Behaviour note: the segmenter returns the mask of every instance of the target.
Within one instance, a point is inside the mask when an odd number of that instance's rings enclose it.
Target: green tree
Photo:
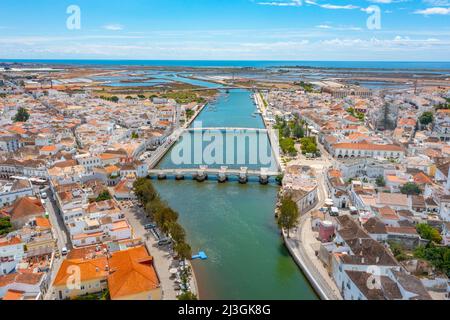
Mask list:
[[[191,109],[187,109],[186,112],[186,116],[188,119],[192,118],[193,115],[194,117],[195,112]]]
[[[422,238],[425,239],[432,241],[438,244],[442,242],[442,237],[437,229],[436,229],[425,223],[421,223],[416,226],[417,231]]]
[[[291,135],[291,131],[289,127],[289,126],[286,125],[282,130],[282,133],[283,137],[289,138]]]
[[[378,187],[384,187],[386,184],[384,177],[380,175],[380,177],[379,175],[376,179],[376,183]]]
[[[304,129],[302,127],[297,121],[294,125],[293,131],[292,133],[295,138],[299,139],[304,137],[305,135]]]
[[[293,139],[291,138],[282,138],[279,143],[280,143],[280,147],[282,151],[284,154],[288,154],[294,156],[297,154],[297,150],[295,148],[295,143]]]
[[[197,296],[190,291],[184,291],[186,292],[182,292],[177,298],[179,300],[198,300]]]
[[[409,195],[418,195],[422,193],[422,191],[418,185],[412,182],[409,182],[407,183],[401,187],[401,193]]]
[[[0,218],[0,236],[3,235],[7,234],[13,231],[13,228],[9,217],[4,217]]]
[[[178,242],[180,243],[175,243],[174,248],[174,250],[177,254],[180,259],[184,259],[187,260],[192,258],[192,250],[190,246],[190,245],[185,242]]]
[[[139,138],[139,134],[135,132],[132,132],[131,137],[133,139],[138,139]]]
[[[184,242],[186,237],[185,231],[179,223],[174,222],[169,225],[169,232],[173,240],[177,243]]]
[[[30,116],[27,109],[22,107],[20,107],[18,111],[14,117],[13,120],[15,122],[27,122]]]
[[[155,222],[164,233],[168,233],[171,224],[177,221],[178,217],[178,213],[168,207],[165,207],[160,210],[156,211],[153,216],[154,216],[154,220]]]
[[[442,246],[437,246],[431,243],[427,246],[421,246],[417,247],[414,251],[414,255],[416,258],[423,259],[428,261],[437,269],[443,272],[450,277],[450,248]]]
[[[425,126],[433,122],[433,113],[428,111],[426,112],[424,112],[419,118],[419,122],[423,125]]]
[[[281,185],[282,185],[282,181],[284,177],[284,174],[279,174],[275,179],[278,184]]]
[[[395,258],[399,261],[403,261],[408,259],[409,258],[406,254],[402,245],[396,242],[391,241],[389,244],[391,250]]]
[[[110,96],[110,101],[114,102],[115,103],[119,102],[119,98],[116,96],[112,96],[111,98]]]
[[[287,230],[287,236],[289,237],[290,228],[291,229],[295,227],[300,216],[297,205],[290,197],[286,196],[281,199],[281,205],[279,209],[278,224],[280,228]]]
[[[99,194],[95,200],[95,202],[99,202],[112,199],[112,197],[108,190],[107,191],[106,189],[99,193]]]
[[[316,154],[318,151],[317,143],[315,137],[305,137],[300,140],[302,152],[304,154],[310,153],[311,154]]]

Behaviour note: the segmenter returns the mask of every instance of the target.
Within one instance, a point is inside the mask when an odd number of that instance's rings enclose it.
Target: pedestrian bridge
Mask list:
[[[187,128],[183,130],[186,132],[195,132],[214,131],[239,131],[256,132],[267,133],[268,131],[267,129],[261,128],[254,128],[234,127],[212,127],[204,128],[200,127],[198,128],[195,127],[191,128]]]
[[[233,176],[237,177],[240,183],[247,183],[250,176],[259,177],[260,184],[267,184],[270,177],[278,177],[282,172],[270,170],[267,168],[262,168],[259,170],[250,170],[246,167],[242,167],[239,169],[234,169],[223,166],[219,168],[210,168],[206,166],[201,166],[197,168],[162,169],[153,169],[149,170],[149,175],[155,177],[161,180],[167,179],[170,176],[175,177],[176,180],[183,180],[187,176],[192,176],[193,179],[201,182],[207,180],[209,175],[216,176],[219,183],[228,181],[229,177]]]

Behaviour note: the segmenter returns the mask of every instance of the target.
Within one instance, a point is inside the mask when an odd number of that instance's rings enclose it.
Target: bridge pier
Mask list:
[[[260,184],[265,185],[267,185],[269,182],[269,180],[267,176],[260,176],[259,179]]]
[[[227,174],[226,176],[226,172],[228,168],[227,166],[222,166],[218,174],[218,176],[217,178],[219,183],[225,183],[228,179]]]
[[[259,178],[259,180],[260,184],[265,185],[267,185],[269,182],[269,178],[267,172],[267,168],[261,168],[261,172]]]
[[[247,168],[245,167],[241,167],[241,170],[239,176],[239,183],[242,184],[246,184],[248,181]]]
[[[175,180],[180,181],[180,180],[184,180],[185,178],[185,176],[183,174],[179,173],[175,175]]]
[[[160,173],[157,175],[157,179],[159,180],[163,180],[167,179],[167,175],[164,173]]]
[[[202,172],[203,173],[198,173],[194,175],[194,179],[199,182],[203,182],[208,179],[208,175],[206,173]]]
[[[195,175],[194,174],[194,179],[198,181],[198,182],[202,182],[208,179],[208,176],[205,171],[207,168],[207,166],[200,166],[200,171],[199,169]]]

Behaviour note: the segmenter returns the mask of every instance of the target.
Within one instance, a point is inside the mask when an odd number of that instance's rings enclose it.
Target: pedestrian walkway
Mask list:
[[[144,226],[150,222],[143,210],[137,206],[132,206],[134,207],[124,209],[126,217],[133,229],[135,239],[136,238],[142,238],[150,252],[150,254],[153,258],[155,268],[158,274],[163,293],[162,298],[164,300],[177,300],[177,291],[174,289],[176,284],[169,270],[177,267],[176,262],[173,258],[172,253],[167,246],[161,247],[157,245],[157,241],[154,236],[150,234],[145,230]],[[198,295],[197,291],[197,287],[194,274],[193,273],[191,284],[190,286],[193,293]]]
[[[327,196],[327,192],[325,187],[324,172],[329,166],[316,165],[318,186],[318,203],[311,211],[301,217],[298,228],[293,233],[289,239],[284,231],[284,241],[294,259],[309,279],[311,283],[318,293],[321,298],[327,300],[343,300],[339,290],[321,261],[316,257],[316,251],[320,244],[315,235],[312,229],[310,217],[310,212],[316,210],[322,207]]]

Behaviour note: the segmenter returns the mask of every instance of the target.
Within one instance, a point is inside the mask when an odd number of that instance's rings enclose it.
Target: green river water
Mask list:
[[[154,181],[155,187],[172,208],[179,212],[181,223],[185,229],[194,253],[201,250],[206,252],[208,259],[204,261],[193,261],[194,269],[201,299],[317,299],[316,294],[285,248],[275,221],[274,212],[278,186],[273,183],[261,186],[257,181],[242,185],[235,181],[219,184],[214,179],[201,183],[187,179],[183,181],[170,180]],[[264,128],[261,116],[251,116],[256,109],[249,91],[243,90],[233,90],[228,94],[222,94],[215,103],[205,108],[195,121],[202,121],[204,127],[249,127]],[[188,165],[173,165],[170,151],[158,166],[162,168],[184,167]],[[238,163],[236,168],[244,164]]]

